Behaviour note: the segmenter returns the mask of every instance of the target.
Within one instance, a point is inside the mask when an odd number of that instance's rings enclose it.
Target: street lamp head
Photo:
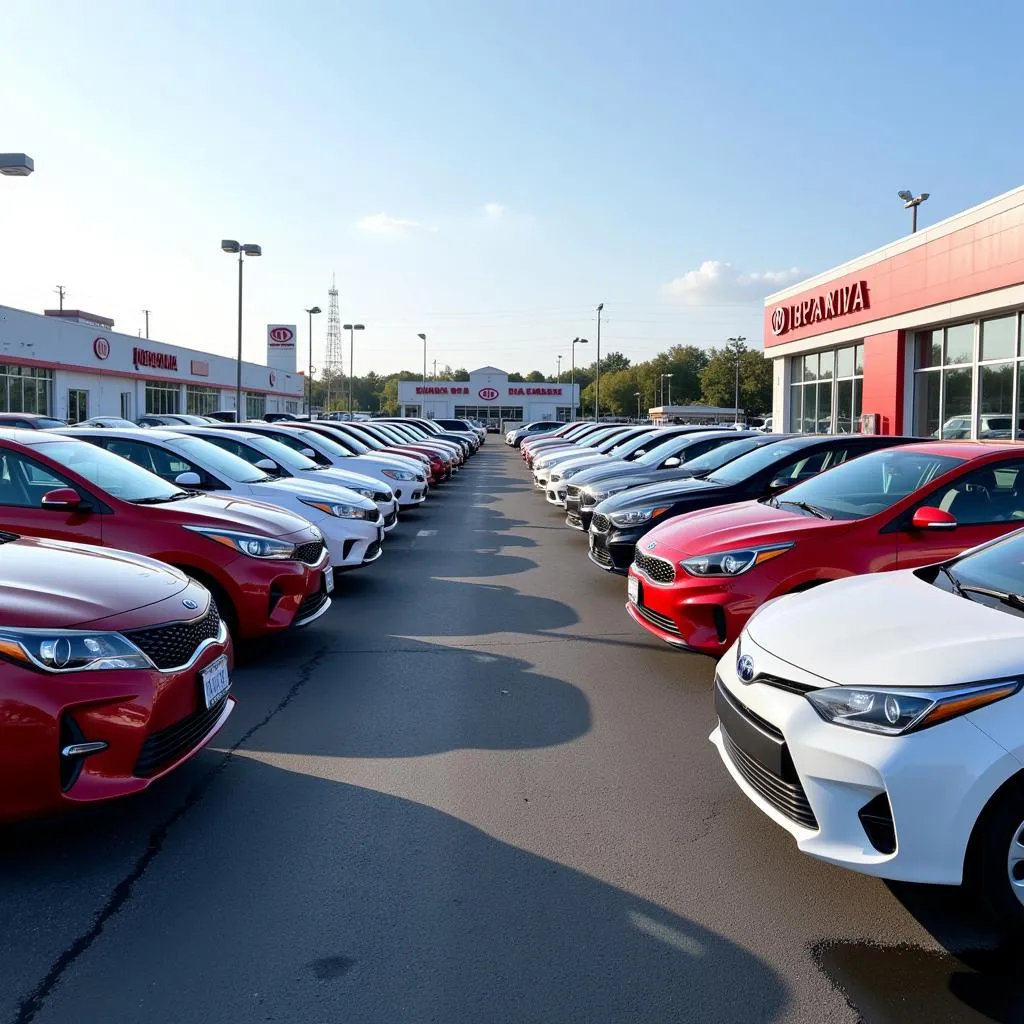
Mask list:
[[[365,325],[361,324],[357,324],[353,325],[354,330],[358,331],[363,330],[365,329]]]
[[[641,392],[635,392],[634,395],[634,397],[641,397]]]
[[[421,340],[426,342],[426,334],[424,333],[420,333],[416,336]]]
[[[315,306],[304,310],[309,314],[320,314],[322,311],[319,306]]]
[[[920,203],[926,200],[930,197],[930,193],[925,192],[920,195],[919,199]]]
[[[251,257],[262,255],[262,250],[260,245],[256,244],[245,244],[241,247],[244,254]]]
[[[7,176],[28,176],[34,171],[34,161],[24,153],[6,153],[0,155],[0,174]]]
[[[235,240],[221,240],[221,248],[225,253],[236,254],[240,252],[241,248],[240,244]]]
[[[588,343],[588,339],[582,338],[578,338],[574,340],[574,344],[584,344]]]
[[[354,329],[354,325],[352,324],[343,324],[342,327],[343,330],[352,330]]]
[[[913,198],[912,192],[908,190],[900,190],[898,193],[898,198],[904,201],[904,202],[909,201]]]
[[[602,301],[596,308],[598,313],[602,312],[604,307],[604,303]]]

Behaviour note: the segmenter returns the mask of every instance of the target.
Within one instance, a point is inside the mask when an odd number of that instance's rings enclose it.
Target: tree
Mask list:
[[[546,382],[546,377],[540,370],[532,370],[526,377],[526,382],[537,383],[542,383]]]
[[[631,365],[631,361],[623,354],[618,352],[612,352],[601,358],[601,371],[602,375],[616,372],[628,369]]]
[[[507,378],[510,383],[521,383],[525,381],[522,374],[518,372],[510,372]]]
[[[763,415],[772,409],[773,388],[772,365],[761,351],[748,349],[742,342],[731,342],[720,349],[712,349],[706,366],[700,371],[701,399],[705,404],[722,407],[733,407],[735,399],[736,366],[739,361],[739,405],[748,416]]]

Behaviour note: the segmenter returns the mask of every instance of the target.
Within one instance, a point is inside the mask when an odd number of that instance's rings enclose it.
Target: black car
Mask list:
[[[5,412],[0,414],[0,426],[27,429],[45,429],[62,428],[68,425],[66,421],[44,415],[31,413],[23,413]]]
[[[921,438],[878,435],[799,435],[783,438],[760,446],[702,477],[673,480],[628,490],[601,501],[594,511],[589,531],[590,559],[604,569],[625,575],[634,558],[635,546],[650,529],[675,516],[702,509],[768,497],[849,459],[877,449],[908,443],[920,443]]]
[[[674,437],[661,443],[630,463],[611,462],[587,469],[574,476],[566,491],[566,526],[583,531],[588,530],[596,506],[604,499],[623,490],[677,477],[688,462],[738,439],[753,436],[754,432],[742,432],[712,429]]]

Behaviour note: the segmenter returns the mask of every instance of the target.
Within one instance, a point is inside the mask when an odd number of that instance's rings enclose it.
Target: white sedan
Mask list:
[[[1024,930],[1024,600],[1024,530],[923,569],[847,578],[762,605],[718,667],[715,696],[719,722],[711,737],[736,784],[763,812],[792,834],[801,850],[828,862],[891,880],[969,886],[992,914],[1015,930]]]
[[[334,484],[316,484],[297,479],[275,479],[236,456],[198,437],[187,436],[171,429],[154,428],[130,430],[104,429],[66,431],[70,435],[102,447],[181,487],[233,495],[286,509],[302,516],[319,527],[325,537],[332,564],[336,570],[347,570],[371,563],[380,557],[384,532],[383,519],[374,502],[345,487]]]

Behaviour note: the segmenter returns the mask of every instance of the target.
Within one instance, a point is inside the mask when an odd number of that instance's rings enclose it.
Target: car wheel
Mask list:
[[[975,826],[965,866],[964,885],[975,893],[984,909],[998,925],[1015,934],[1024,934],[1024,773],[1020,773],[1004,785],[986,807]]]

